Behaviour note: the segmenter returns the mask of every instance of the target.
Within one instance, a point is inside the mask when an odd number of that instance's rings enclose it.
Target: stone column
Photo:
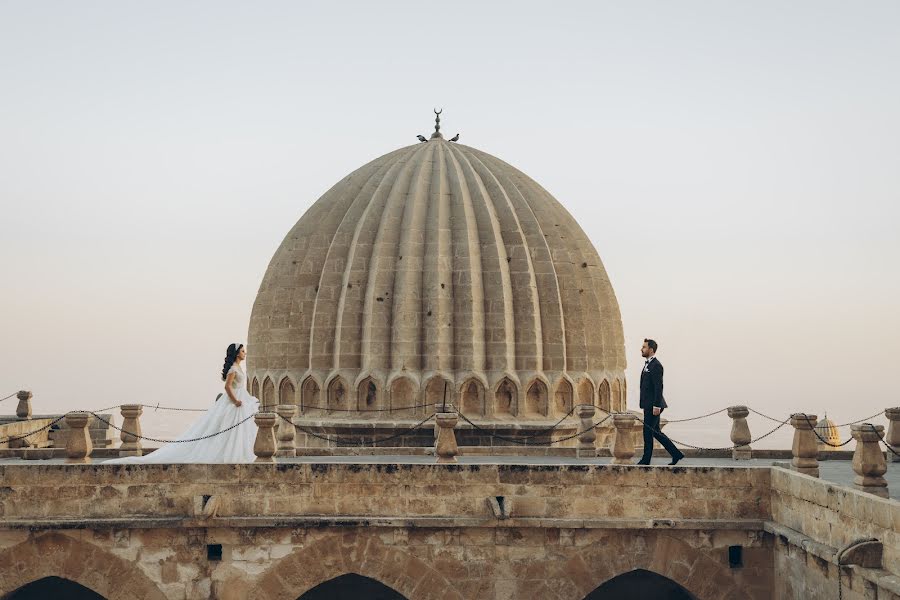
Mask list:
[[[887,483],[883,476],[887,469],[885,458],[880,446],[880,441],[884,433],[884,426],[867,423],[851,425],[851,435],[856,441],[856,445],[851,466],[855,472],[854,487],[859,490],[871,493],[880,497],[887,498],[888,494]]]
[[[635,449],[633,441],[632,430],[636,421],[635,416],[629,413],[613,414],[613,422],[615,430],[615,435],[612,452],[613,456],[612,464],[634,464],[634,459]]]
[[[751,449],[749,445],[752,438],[750,432],[746,419],[749,413],[747,406],[732,406],[727,409],[728,416],[732,419],[732,424],[730,438],[734,447],[732,453],[733,460],[746,460],[751,458]]]
[[[889,427],[887,433],[886,443],[895,451],[893,452],[888,451],[888,456],[891,462],[900,462],[900,455],[893,453],[895,452],[900,453],[900,407],[894,407],[885,409],[885,415],[889,421]]]
[[[256,456],[255,462],[260,463],[274,463],[274,457],[276,450],[276,442],[274,430],[277,414],[270,412],[260,412],[255,415],[254,419],[258,429],[253,449]]]
[[[120,434],[121,444],[119,450],[119,456],[140,456],[143,454],[141,437],[142,433],[139,419],[142,414],[142,405],[138,404],[130,404],[121,406],[121,412],[123,419],[122,430]]]
[[[32,392],[23,390],[18,392],[16,395],[19,401],[16,410],[16,416],[21,419],[30,419],[32,415],[32,411],[31,400],[33,396]]]
[[[595,443],[597,436],[596,431],[593,427],[593,422],[596,411],[596,406],[589,404],[581,404],[576,407],[576,413],[580,420],[580,425],[578,439],[577,458],[595,458],[597,454]]]
[[[278,422],[277,434],[278,444],[275,456],[280,458],[296,456],[295,439],[295,427],[293,423],[293,418],[296,414],[297,406],[292,404],[280,404],[276,407],[276,411],[279,417]]]
[[[791,465],[793,470],[815,477],[819,476],[817,456],[818,451],[814,429],[817,423],[817,415],[801,413],[791,414],[790,424],[795,428],[792,447],[792,457]]]
[[[458,413],[450,402],[441,407],[445,412],[435,412],[435,418],[438,429],[435,447],[435,453],[437,457],[436,463],[458,463],[456,457],[459,453],[457,442],[454,429],[458,421]]]
[[[90,413],[82,411],[77,411],[66,414],[65,421],[69,429],[66,448],[67,463],[91,463],[90,457],[93,447],[88,428],[89,423],[93,417]]]

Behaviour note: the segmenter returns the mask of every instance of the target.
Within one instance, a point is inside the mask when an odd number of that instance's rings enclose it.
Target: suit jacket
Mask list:
[[[667,406],[663,394],[663,377],[664,369],[659,360],[654,357],[646,367],[642,368],[640,383],[640,408],[645,409],[650,409],[654,407],[666,408]]]

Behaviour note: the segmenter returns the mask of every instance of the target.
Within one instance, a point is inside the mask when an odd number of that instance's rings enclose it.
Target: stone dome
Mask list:
[[[823,443],[817,436],[817,446],[820,451],[831,451],[841,449],[828,444],[841,444],[841,442],[839,430],[833,421],[828,418],[826,414],[822,420],[817,423],[815,429],[819,436],[829,443]]]
[[[437,132],[429,141],[393,151],[352,172],[326,192],[291,229],[270,261],[253,307],[248,336],[248,373],[253,391],[265,404],[297,403],[303,412],[352,416],[360,408],[392,411],[427,402],[454,401],[468,416],[486,418],[545,418],[566,414],[575,403],[590,402],[608,410],[624,408],[626,362],[620,310],[604,266],[588,237],[566,209],[535,181],[503,161],[473,148],[446,141]],[[424,414],[422,409],[398,411],[398,417]]]

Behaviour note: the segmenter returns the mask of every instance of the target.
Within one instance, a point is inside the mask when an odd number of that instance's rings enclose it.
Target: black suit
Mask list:
[[[663,394],[663,377],[664,369],[661,363],[654,357],[647,362],[642,370],[640,382],[640,406],[644,412],[643,424],[644,452],[641,461],[648,464],[652,455],[654,436],[673,458],[683,455],[659,428],[661,411],[667,407]],[[660,407],[660,415],[653,415],[654,407]]]

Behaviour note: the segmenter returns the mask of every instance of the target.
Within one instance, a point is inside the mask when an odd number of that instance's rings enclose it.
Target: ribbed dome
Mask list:
[[[382,156],[350,174],[323,195],[292,228],[270,262],[253,307],[248,337],[250,375],[266,402],[290,401],[307,406],[333,405],[400,407],[430,397],[429,381],[436,376],[447,382],[454,400],[469,400],[470,410],[484,416],[551,416],[584,399],[616,408],[624,405],[624,341],[619,307],[602,262],[586,235],[564,207],[533,180],[499,159],[470,147],[435,138]]]
[[[841,444],[840,434],[838,429],[834,422],[825,415],[824,419],[817,423],[815,429],[821,438],[828,442],[828,444],[818,441],[818,446],[820,450],[835,450],[840,449],[829,444]]]

